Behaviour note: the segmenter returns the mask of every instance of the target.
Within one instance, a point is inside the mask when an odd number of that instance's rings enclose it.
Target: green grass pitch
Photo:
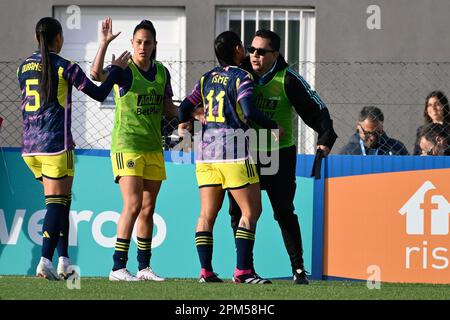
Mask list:
[[[69,289],[66,281],[58,281],[54,282],[33,277],[13,276],[0,276],[0,300],[32,300],[36,299],[53,300],[107,300],[111,299],[128,300],[242,300],[341,300],[393,300],[397,299],[406,300],[450,300],[450,285],[414,284],[382,283],[380,289],[368,289],[365,282],[335,281],[312,281],[309,286],[293,285],[291,281],[285,280],[275,280],[272,285],[257,285],[235,284],[228,280],[223,283],[215,283],[209,284],[199,283],[194,279],[169,279],[161,283],[147,281],[135,282],[111,282],[106,278],[80,278],[80,289]]]

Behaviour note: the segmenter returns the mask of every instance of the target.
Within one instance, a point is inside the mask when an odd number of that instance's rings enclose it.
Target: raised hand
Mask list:
[[[112,56],[112,62],[111,64],[119,67],[123,69],[126,69],[128,66],[128,61],[131,57],[131,53],[127,51],[124,51],[116,60],[114,53]]]
[[[112,29],[112,19],[109,17],[102,21],[102,24],[99,31],[100,38],[100,42],[104,42],[104,43],[108,44],[116,38],[122,32],[119,32],[115,34],[113,34]]]

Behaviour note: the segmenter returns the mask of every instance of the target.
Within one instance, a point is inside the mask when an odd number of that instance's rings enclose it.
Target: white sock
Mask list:
[[[70,263],[70,261],[68,257],[61,256],[60,258],[59,256],[59,263],[66,264],[64,265],[69,265]]]
[[[44,257],[41,257],[40,262],[45,264],[48,265],[52,265],[52,261]]]

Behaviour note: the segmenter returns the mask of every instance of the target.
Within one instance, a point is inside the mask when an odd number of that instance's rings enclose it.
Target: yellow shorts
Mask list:
[[[250,163],[248,160],[243,161],[226,163],[196,163],[196,174],[199,188],[213,186],[220,186],[224,189],[237,189],[242,188],[249,184],[254,184],[259,182],[259,178],[257,172],[255,164]]]
[[[139,176],[146,180],[152,180],[161,181],[166,179],[165,167],[163,153],[158,151],[153,152],[133,153],[112,153],[111,156],[114,179],[117,184],[121,176]]]
[[[26,156],[22,156],[25,162],[34,175],[36,179],[42,180],[42,176],[43,177],[51,179],[60,179],[69,176],[74,177],[74,151],[70,150],[57,155],[46,155]]]

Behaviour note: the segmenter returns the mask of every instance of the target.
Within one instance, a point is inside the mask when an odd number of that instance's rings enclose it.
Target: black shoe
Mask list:
[[[259,276],[258,274],[254,273],[250,273],[246,274],[243,274],[239,276],[233,275],[233,282],[236,283],[255,284],[272,284],[272,283],[269,279],[265,279]]]
[[[294,284],[308,285],[309,283],[308,277],[307,276],[307,272],[306,270],[298,269],[294,272],[293,280]]]
[[[209,276],[201,275],[199,279],[199,282],[202,283],[209,283],[214,282],[218,283],[223,282],[223,280],[219,278],[217,274],[215,273],[213,273],[213,274]]]

